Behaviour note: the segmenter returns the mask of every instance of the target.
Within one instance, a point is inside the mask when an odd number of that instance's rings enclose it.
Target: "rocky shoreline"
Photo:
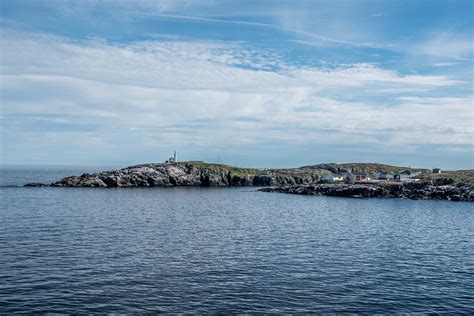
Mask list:
[[[474,202],[474,183],[459,183],[455,185],[437,185],[437,183],[432,181],[426,181],[415,183],[396,183],[382,184],[378,183],[356,184],[328,184],[300,185],[262,188],[258,191],[306,195],[312,195],[359,198],[394,198],[417,199],[428,199],[458,201]]]
[[[289,169],[262,169],[240,168],[217,164],[210,164],[199,162],[186,162],[182,163],[162,164],[146,164],[133,166],[117,170],[106,171],[97,173],[66,177],[49,185],[56,187],[149,187],[198,186],[206,187],[215,186],[274,186],[316,183],[324,171],[301,168]],[[48,185],[40,183],[29,183],[24,186],[39,187]]]
[[[191,186],[209,187],[214,186],[254,186],[263,187],[259,191],[309,195],[320,195],[346,197],[392,197],[414,199],[436,199],[456,201],[474,201],[474,181],[470,178],[460,181],[450,177],[423,178],[411,183],[401,183],[386,181],[350,184],[346,183],[320,183],[325,175],[350,168],[351,170],[364,168],[370,175],[375,175],[378,171],[397,168],[403,168],[378,164],[324,164],[288,169],[268,169],[240,168],[219,164],[211,164],[198,161],[191,162],[142,164],[115,170],[66,177],[51,184],[35,183],[27,183],[26,187],[41,187],[45,186],[60,187],[100,187],[104,188],[119,187],[158,187]],[[429,173],[427,171],[422,174],[426,177]]]

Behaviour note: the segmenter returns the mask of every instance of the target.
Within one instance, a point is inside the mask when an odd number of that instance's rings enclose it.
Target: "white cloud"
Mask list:
[[[445,57],[461,61],[474,61],[474,48],[472,34],[466,35],[453,33],[442,31],[444,32],[439,32],[429,38],[411,45],[407,46],[408,50],[408,53],[440,57]]]
[[[458,63],[446,62],[440,62],[438,63],[433,63],[432,66],[435,67],[448,67],[456,65],[458,65]]]
[[[89,14],[98,11],[102,11],[106,10],[122,17],[132,14],[157,14],[165,12],[171,12],[179,10],[191,10],[197,7],[206,7],[215,4],[215,0],[201,0],[197,1],[187,0],[142,0],[138,1],[124,0],[89,0],[85,1],[63,0],[52,0],[44,1],[38,0],[37,2],[47,6],[51,6],[59,10],[64,14],[76,15],[79,14]]]
[[[90,147],[109,144],[115,136],[123,139],[124,135],[139,135],[144,147],[159,141],[161,145],[237,146],[267,141],[291,144],[348,144],[365,143],[383,147],[393,144],[472,144],[472,97],[442,97],[430,95],[432,90],[448,88],[460,82],[444,76],[405,75],[370,64],[340,65],[334,68],[296,67],[274,54],[249,48],[238,43],[167,41],[138,42],[128,45],[104,42],[100,40],[72,41],[47,35],[12,33],[6,31],[1,40],[9,42],[2,51],[1,97],[3,122],[2,127],[10,129],[5,137],[21,137],[13,135],[14,129],[27,140],[31,133],[56,133],[53,126],[76,135],[67,142],[85,142]],[[393,104],[379,104],[376,99],[389,93],[393,94]],[[365,97],[349,100],[341,97],[356,93]],[[99,130],[92,139],[85,136],[90,134],[89,127]],[[265,70],[278,64],[277,71]],[[57,143],[65,140],[60,137],[54,137]]]

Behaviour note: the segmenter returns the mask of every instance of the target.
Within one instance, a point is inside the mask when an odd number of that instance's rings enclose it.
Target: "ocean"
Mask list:
[[[471,203],[440,201],[419,201],[396,199],[357,199],[292,195],[259,192],[253,187],[219,188],[27,188],[19,186],[28,182],[51,182],[65,176],[97,171],[114,167],[75,167],[5,166],[0,169],[0,315],[17,312],[70,313],[277,313],[472,313],[474,309],[474,210]]]

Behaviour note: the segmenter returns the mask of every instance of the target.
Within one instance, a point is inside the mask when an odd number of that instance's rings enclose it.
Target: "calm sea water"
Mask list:
[[[395,199],[353,199],[275,194],[258,192],[253,188],[143,188],[129,189],[67,188],[22,188],[13,186],[32,181],[50,182],[66,175],[95,171],[96,168],[10,168],[0,170],[0,313],[28,312],[119,313],[146,312],[353,312],[386,313],[425,312],[470,313],[474,312],[474,210],[472,204],[441,201],[415,201]]]

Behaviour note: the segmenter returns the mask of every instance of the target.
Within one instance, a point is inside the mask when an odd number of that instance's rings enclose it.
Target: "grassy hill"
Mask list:
[[[298,168],[274,169],[244,168],[222,164],[208,163],[200,161],[177,162],[176,165],[182,166],[189,170],[193,169],[206,170],[213,174],[228,174],[234,176],[245,178],[251,178],[258,175],[268,175],[274,177],[287,177],[289,176],[301,178],[317,178],[322,175],[330,173],[357,172],[366,173],[374,177],[380,172],[395,173],[407,170],[421,172],[420,179],[430,180],[438,178],[451,178],[456,182],[461,182],[465,181],[474,182],[474,170],[445,171],[440,174],[432,174],[430,169],[416,168],[411,168],[404,166],[396,166],[378,163],[344,163],[340,164],[332,163],[327,163],[303,166]],[[147,164],[150,165],[164,165],[162,164]]]
[[[320,164],[308,166],[300,167],[302,168],[317,169],[323,169],[328,170],[332,172],[344,171],[353,172],[361,172],[371,174],[375,174],[380,172],[395,173],[400,172],[406,170],[416,171],[420,171],[424,173],[429,171],[428,169],[414,168],[405,167],[401,166],[396,166],[378,163],[344,163],[340,164],[332,163],[326,163],[324,164]]]
[[[444,171],[440,174],[427,173],[422,175],[421,178],[424,179],[429,180],[443,178],[449,178],[453,179],[455,183],[462,182],[474,182],[474,169],[470,169],[468,170],[446,171]]]

